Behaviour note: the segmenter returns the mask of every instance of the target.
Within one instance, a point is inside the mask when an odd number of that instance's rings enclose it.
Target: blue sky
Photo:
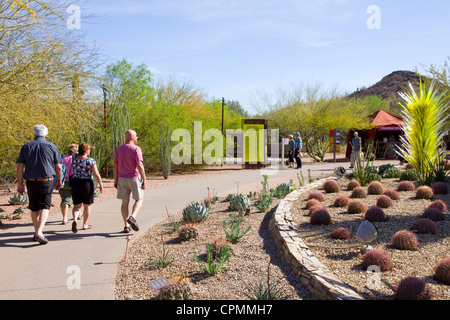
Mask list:
[[[447,16],[450,11],[450,0],[395,0],[391,1],[363,0],[319,0],[315,1],[293,0],[166,0],[162,1],[144,0],[121,1],[117,0],[87,0],[81,5],[82,19],[81,30],[86,33],[89,41],[98,44],[107,64],[125,58],[135,65],[144,63],[157,79],[170,77],[191,82],[208,94],[209,98],[239,100],[242,106],[252,112],[252,95],[257,91],[274,92],[277,88],[298,83],[319,82],[327,86],[336,87],[341,93],[352,92],[359,87],[373,85],[386,75],[397,70],[423,70],[422,65],[443,65],[450,53],[450,21]],[[373,20],[375,12],[367,9],[374,4],[379,10],[379,20]],[[379,29],[369,29],[367,20],[379,22]]]

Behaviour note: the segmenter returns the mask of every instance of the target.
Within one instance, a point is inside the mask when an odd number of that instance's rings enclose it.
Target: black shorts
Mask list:
[[[41,210],[50,210],[52,202],[52,195],[54,187],[54,181],[27,181],[26,183],[27,187],[27,191],[29,200],[29,209],[33,212],[37,212]]]
[[[71,183],[72,200],[74,205],[84,204],[89,205],[94,203],[94,193],[95,189],[93,179],[78,179],[74,178]]]

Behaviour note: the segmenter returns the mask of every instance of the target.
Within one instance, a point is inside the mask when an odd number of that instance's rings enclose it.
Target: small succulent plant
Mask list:
[[[367,193],[370,195],[380,195],[384,192],[384,188],[383,184],[377,181],[374,181],[370,183],[367,188]]]
[[[182,276],[175,276],[168,279],[171,284],[171,286],[166,287],[161,290],[161,296],[162,300],[189,300],[192,294],[191,289],[190,283],[190,279],[186,277]]]
[[[305,205],[305,209],[307,209],[307,210],[314,206],[319,205],[322,203],[316,199],[311,199],[307,201]]]
[[[334,200],[333,205],[334,207],[338,207],[340,208],[347,207],[350,202],[351,201],[349,197],[345,196],[339,196]]]
[[[337,181],[332,179],[324,182],[323,187],[326,193],[336,193],[340,192],[341,189]]]
[[[248,197],[244,195],[237,195],[231,199],[229,208],[233,211],[237,211],[242,215],[246,215],[250,214],[250,201]]]
[[[372,206],[366,211],[365,216],[365,220],[367,220],[371,222],[385,222],[387,219],[387,217],[384,211],[381,207],[376,206]]]
[[[394,300],[432,300],[433,294],[431,287],[428,285],[424,279],[415,277],[408,277],[401,280],[395,291],[394,296]]]
[[[432,189],[428,186],[420,186],[416,191],[416,198],[421,199],[426,199],[428,200],[432,198],[434,193],[433,194],[433,189]]]
[[[356,180],[352,180],[348,183],[347,188],[348,191],[352,191],[357,187],[361,187],[361,184]]]
[[[434,271],[434,276],[433,274],[434,279],[441,283],[443,283],[447,285],[450,285],[450,258],[447,258],[442,260],[435,266]]]
[[[378,266],[382,272],[391,270],[393,266],[393,264],[392,259],[390,255],[386,250],[380,249],[372,249],[367,251],[364,255],[362,259],[362,265],[365,270],[371,266]]]
[[[365,189],[362,187],[357,187],[355,188],[354,188],[350,197],[353,198],[365,198],[367,197],[367,193]]]
[[[429,219],[435,222],[442,221],[444,221],[446,216],[441,210],[434,208],[427,208],[421,216],[421,218],[428,219]]]
[[[207,219],[209,216],[209,208],[208,208],[203,204],[201,204],[197,202],[193,202],[185,207],[183,210],[183,220],[186,222],[194,223],[198,223],[203,221]]]
[[[315,205],[311,207],[308,210],[308,214],[306,215],[311,216],[312,213],[320,209],[325,209],[325,207],[321,204],[317,204],[319,205]]]
[[[437,226],[435,222],[429,219],[419,219],[415,221],[414,221],[410,228],[411,231],[415,231],[418,233],[422,234],[426,234],[430,233],[431,234],[435,234],[437,231]]]
[[[438,209],[442,212],[446,212],[447,210],[447,205],[441,200],[439,199],[434,201],[427,207],[429,208],[433,208]]]
[[[28,196],[24,195],[20,195],[19,193],[15,193],[11,198],[10,196],[9,203],[12,205],[25,205],[28,201]]]
[[[392,239],[391,243],[394,248],[401,250],[409,250],[414,251],[418,249],[419,245],[418,240],[415,234],[410,231],[406,230],[396,232],[392,238]]]
[[[349,214],[359,214],[364,212],[367,210],[367,206],[363,201],[357,200],[352,200],[349,204],[347,209]]]
[[[331,224],[331,216],[327,209],[323,208],[321,208],[311,213],[310,218],[310,224],[315,225],[327,225]]]
[[[414,191],[416,189],[414,183],[410,181],[401,181],[397,187],[397,191],[404,192],[410,191]]]
[[[395,190],[391,189],[389,189],[385,191],[384,190],[383,195],[387,196],[393,200],[395,201],[400,199],[399,193]]]
[[[341,227],[340,228],[334,229],[330,234],[330,236],[332,239],[345,240],[352,238],[353,234],[352,233],[349,229]]]
[[[187,241],[191,240],[196,239],[198,238],[199,232],[197,226],[194,224],[187,224],[182,226],[181,226],[178,231],[178,235],[180,240],[183,241]]]
[[[230,241],[226,239],[220,238],[219,238],[212,243],[212,251],[213,259],[217,260],[220,256],[225,247],[230,247],[228,248],[232,249],[232,245]]]
[[[381,208],[388,208],[392,206],[393,206],[393,200],[389,197],[385,195],[381,195],[377,200],[376,205]]]
[[[312,191],[308,196],[308,200],[315,199],[321,202],[325,201],[325,196],[323,192],[317,191]]]

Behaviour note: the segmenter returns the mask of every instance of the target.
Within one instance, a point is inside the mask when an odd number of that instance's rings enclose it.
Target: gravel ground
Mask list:
[[[250,215],[245,217],[241,225],[241,231],[251,225],[251,230],[238,242],[232,245],[232,256],[220,273],[210,276],[203,272],[193,258],[193,254],[197,254],[201,261],[206,261],[206,244],[220,238],[225,238],[225,233],[222,226],[224,220],[228,221],[228,215],[232,213],[228,208],[229,203],[220,197],[218,202],[212,206],[210,216],[207,220],[197,225],[199,230],[199,239],[181,243],[178,239],[178,233],[170,231],[170,222],[168,218],[148,230],[135,240],[129,250],[126,264],[123,260],[118,267],[115,293],[116,299],[123,300],[159,299],[159,293],[151,290],[147,283],[162,277],[171,277],[181,275],[189,278],[192,295],[190,299],[195,300],[244,300],[249,298],[245,295],[247,285],[258,283],[267,279],[267,270],[270,259],[274,258],[270,268],[270,279],[279,282],[283,298],[310,300],[314,299],[308,290],[302,286],[289,267],[283,264],[277,249],[268,229],[269,221],[279,201],[276,199],[267,213],[260,213],[253,205]],[[171,265],[163,269],[145,267],[146,262],[150,259],[161,255],[162,250],[161,231],[165,244],[165,249],[173,255],[173,261]],[[182,217],[181,213],[171,215],[173,221],[181,221]]]
[[[342,195],[350,196],[351,192],[347,190],[348,179],[340,179],[339,183],[342,191],[338,193],[329,193],[325,195],[326,199],[322,204],[328,209],[332,217],[332,224],[327,226],[312,226],[309,222],[308,210],[303,209],[308,195],[302,195],[292,207],[291,214],[298,226],[299,236],[310,246],[313,254],[343,281],[366,299],[391,299],[395,289],[402,279],[410,276],[423,277],[431,287],[434,294],[434,299],[441,300],[450,300],[450,286],[439,283],[433,279],[433,269],[440,260],[449,257],[450,239],[450,223],[448,213],[445,221],[436,222],[438,226],[436,234],[416,234],[419,241],[419,249],[415,251],[397,250],[391,246],[392,236],[398,231],[407,229],[423,212],[433,200],[442,199],[448,206],[450,202],[450,195],[434,195],[432,200],[423,200],[415,198],[415,192],[399,192],[400,200],[394,201],[393,207],[384,210],[388,217],[387,222],[374,222],[379,231],[378,240],[370,245],[374,248],[386,249],[392,257],[394,266],[392,270],[376,274],[368,274],[361,266],[362,255],[359,248],[348,248],[359,243],[354,238],[347,240],[334,240],[328,236],[335,228],[342,227],[350,229],[354,235],[364,218],[364,214],[349,214],[346,208],[333,208],[333,201],[337,196]],[[395,189],[400,181],[393,179],[383,179],[382,183],[386,189]],[[368,195],[363,201],[369,206],[375,206],[378,195]]]

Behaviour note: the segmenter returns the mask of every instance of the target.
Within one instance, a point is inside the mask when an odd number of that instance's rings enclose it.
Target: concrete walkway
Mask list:
[[[62,226],[60,215],[51,216],[43,232],[49,240],[49,244],[41,246],[31,241],[34,230],[31,224],[19,226],[0,233],[0,300],[16,299],[29,300],[54,299],[61,300],[109,300],[114,299],[115,278],[118,264],[125,251],[127,234],[121,233],[123,227],[120,212],[120,200],[113,199],[93,205],[90,222],[95,227],[86,231],[81,230],[75,235],[70,230],[70,224]],[[224,170],[224,173],[202,176],[197,179],[147,191],[143,207],[137,219],[141,231],[129,234],[134,239],[156,223],[167,217],[165,207],[167,206],[171,214],[181,211],[191,201],[202,201],[206,196],[208,187],[214,188],[218,194],[235,193],[239,184],[239,191],[245,193],[251,190],[256,192],[256,187],[261,188],[261,170]],[[297,175],[298,170],[284,168],[277,171],[272,171],[268,181],[271,188],[282,182],[287,182],[291,179],[298,185]],[[314,178],[322,178],[322,173],[331,176],[333,169],[343,164],[327,163],[322,164],[304,163],[303,170],[306,179],[309,168]],[[376,165],[388,163],[390,161],[378,161]],[[343,167],[348,168],[348,163],[344,163]]]

